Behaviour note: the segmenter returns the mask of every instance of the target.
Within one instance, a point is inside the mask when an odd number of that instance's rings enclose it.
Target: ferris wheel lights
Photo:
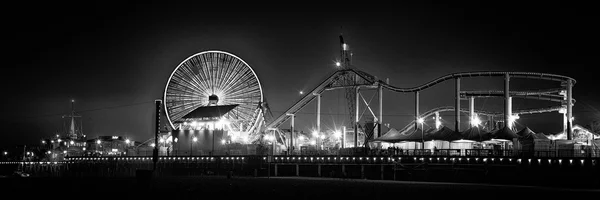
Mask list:
[[[424,123],[424,119],[423,118],[419,118],[418,120],[417,118],[417,122],[420,124],[423,124]]]
[[[174,130],[179,125],[179,129],[200,130],[216,130],[223,129],[232,132],[255,133],[263,119],[261,115],[262,111],[258,105],[263,101],[262,86],[254,70],[244,61],[231,53],[220,51],[205,51],[193,55],[181,62],[171,73],[163,94],[165,112],[167,120]],[[239,105],[231,110],[231,114],[235,113],[236,119],[235,123],[220,119],[205,121],[196,121],[184,116],[200,106],[233,105]],[[199,98],[191,100],[187,96],[198,96]],[[228,120],[232,120],[227,113],[220,113],[225,114]],[[186,87],[190,90],[180,90]]]
[[[337,67],[340,67],[341,65],[341,63],[339,61],[335,63]]]

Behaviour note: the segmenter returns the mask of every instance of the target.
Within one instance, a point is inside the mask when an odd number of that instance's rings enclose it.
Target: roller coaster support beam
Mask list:
[[[456,78],[455,81],[455,121],[455,132],[460,132],[460,78]]]
[[[509,74],[505,74],[504,79],[504,101],[505,99],[504,106],[504,126],[506,127],[510,127],[510,122],[509,120],[511,115],[510,100],[510,93],[509,88],[510,78]]]
[[[317,127],[317,133],[320,135],[318,135],[316,140],[317,140],[318,149],[321,150],[321,141],[320,137],[321,133],[320,119],[321,111],[321,94],[316,93],[312,95],[318,96],[317,97],[317,123],[316,121]]]
[[[358,147],[358,132],[359,114],[359,104],[360,106],[359,97],[359,87],[356,87],[355,92],[355,115],[354,132],[354,147]]]
[[[419,91],[416,91],[415,94],[415,130],[419,129],[418,128],[419,114]]]
[[[295,127],[294,122],[295,114],[290,114],[288,113],[287,115],[291,116],[291,121],[290,126],[291,124],[290,142],[289,149],[288,151],[291,156],[295,148],[294,147],[294,138]]]
[[[435,122],[436,130],[439,130],[441,126],[441,122],[439,114],[439,112],[435,112]]]
[[[346,127],[344,126],[342,126],[342,131],[341,144],[341,148],[345,148],[346,136]]]
[[[469,115],[471,122],[473,122],[471,121],[475,118],[474,101],[475,101],[474,97],[470,97],[469,100]],[[473,123],[471,123],[471,126],[473,126]]]
[[[567,138],[568,140],[572,140],[572,118],[573,120],[572,113],[572,104],[573,106],[572,99],[572,88],[573,84],[571,79],[567,80],[567,123]]]
[[[382,136],[381,127],[383,124],[382,118],[383,114],[383,98],[382,94],[383,92],[383,88],[380,83],[378,86],[379,102],[379,109],[378,126],[378,132],[377,137],[381,137]]]

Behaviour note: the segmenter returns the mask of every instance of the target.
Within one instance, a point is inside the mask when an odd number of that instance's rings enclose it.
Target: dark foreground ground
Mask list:
[[[456,183],[442,183],[368,180],[289,177],[266,178],[238,177],[229,178],[218,176],[197,176],[195,177],[162,177],[149,180],[139,180],[135,178],[47,178],[34,177],[24,178],[6,177],[0,178],[0,187],[4,197],[15,195],[20,199],[42,198],[47,199],[147,199],[167,198],[172,199],[204,199],[208,198],[225,199],[241,198],[246,199],[278,199],[282,200],[297,199],[398,199],[408,197],[422,199],[490,198],[494,199],[501,198],[519,199],[524,198],[544,198],[555,199],[559,197],[595,198],[600,197],[600,189],[566,189],[554,187],[516,186]]]

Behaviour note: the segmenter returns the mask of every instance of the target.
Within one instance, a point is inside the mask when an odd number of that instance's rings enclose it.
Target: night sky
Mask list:
[[[222,50],[235,54],[252,66],[261,81],[265,97],[276,117],[301,98],[299,91],[309,91],[335,70],[334,62],[339,56],[339,33],[343,34],[354,54],[353,63],[356,67],[382,79],[389,78],[392,86],[413,87],[450,73],[466,71],[528,71],[560,74],[576,78],[573,97],[577,100],[574,108],[575,124],[587,124],[593,119],[600,119],[600,94],[596,84],[598,46],[597,13],[590,5],[553,2],[536,4],[497,4],[477,5],[472,3],[419,5],[388,4],[366,5],[292,5],[256,4],[240,5],[230,2],[219,4],[142,5],[117,3],[77,4],[41,4],[33,3],[6,5],[3,15],[4,49],[2,113],[1,117],[2,135],[0,146],[36,143],[62,129],[62,116],[70,111],[70,99],[76,99],[76,110],[83,116],[84,132],[89,138],[105,135],[119,135],[142,141],[152,137],[153,100],[162,98],[163,91],[170,74],[181,61],[196,53],[207,50]],[[386,91],[384,95],[384,122],[401,129],[413,118],[414,94],[399,94]],[[333,128],[349,121],[348,111],[342,90],[323,94],[323,127]],[[453,106],[453,80],[421,92],[421,112],[440,106]],[[555,113],[521,116],[519,127],[528,126],[536,132],[552,133],[562,131],[562,115]],[[476,78],[462,81],[464,90],[502,89],[502,78]],[[314,125],[315,105],[311,102],[297,117],[297,128],[308,132]],[[557,88],[556,82],[513,80],[511,89]],[[476,108],[502,111],[502,99],[477,100]],[[514,110],[557,104],[532,100],[514,100]],[[447,127],[453,127],[451,113],[443,113]],[[365,92],[368,101],[374,92]],[[290,127],[286,122],[281,128]]]

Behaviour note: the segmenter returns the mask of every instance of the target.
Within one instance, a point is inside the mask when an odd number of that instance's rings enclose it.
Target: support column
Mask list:
[[[418,124],[419,114],[419,91],[416,91],[415,94],[415,130],[419,129],[418,128],[419,122]]]
[[[365,165],[361,164],[361,179],[364,179],[365,177],[364,170],[364,166]]]
[[[321,174],[321,165],[320,164],[316,165],[318,166],[318,177],[319,177],[323,176]]]
[[[278,176],[278,164],[275,164],[274,167],[274,176]]]
[[[354,147],[358,147],[358,131],[359,113],[359,87],[356,87],[355,94],[356,99],[355,100],[355,115],[354,132]]]
[[[469,112],[470,122],[471,126],[473,126],[472,121],[473,120],[475,116],[474,107],[474,97],[470,97],[469,100]]]
[[[384,165],[382,165],[384,164],[380,165],[380,174],[381,180],[384,180]]]
[[[455,81],[455,121],[455,132],[460,132],[460,78],[456,78]]]
[[[317,137],[317,145],[319,150],[321,150],[322,143],[321,142],[320,134],[321,134],[320,124],[320,120],[321,102],[321,94],[313,94],[317,96],[317,132],[319,135]]]
[[[295,114],[288,114],[286,115],[291,115],[291,125],[290,142],[290,146],[288,151],[290,152],[289,155],[293,155],[292,154],[295,148],[294,147],[294,134],[295,130],[294,125],[295,127],[294,123],[295,125],[294,117],[295,119]]]
[[[439,129],[441,125],[441,122],[439,114],[439,112],[435,112],[435,120],[436,130],[440,130]]]
[[[344,126],[342,126],[342,135],[341,148],[345,148],[346,136],[346,127]]]
[[[510,102],[509,95],[509,83],[510,79],[509,74],[505,74],[504,79],[504,101],[505,99],[504,106],[505,104],[504,113],[504,127],[509,127],[510,110],[509,106]]]
[[[296,164],[296,176],[299,176],[299,164]]]
[[[508,114],[507,114],[509,117],[509,121],[512,117],[512,97],[508,97]],[[517,120],[513,118],[511,121],[512,122],[508,124],[508,128],[512,129],[513,128],[513,124],[514,120]]]
[[[381,131],[381,127],[383,124],[382,115],[383,117],[383,99],[382,92],[383,92],[381,84],[380,83],[378,88],[379,98],[379,110],[378,127],[378,136],[376,137],[381,137],[382,135]]]
[[[572,140],[572,105],[572,88],[573,84],[571,79],[567,80],[567,138],[568,140]]]
[[[491,115],[489,117],[488,127],[489,125],[489,130],[493,130],[495,127],[494,117],[495,116]]]

